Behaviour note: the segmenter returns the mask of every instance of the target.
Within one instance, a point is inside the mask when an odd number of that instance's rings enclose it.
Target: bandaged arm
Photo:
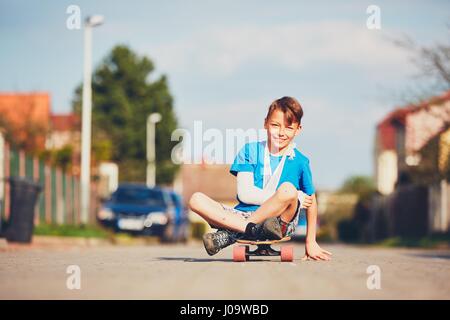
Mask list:
[[[273,192],[254,186],[254,172],[238,172],[237,177],[237,194],[240,201],[247,204],[260,205],[263,203],[273,195]],[[298,198],[301,204],[303,200],[306,194],[298,190]]]

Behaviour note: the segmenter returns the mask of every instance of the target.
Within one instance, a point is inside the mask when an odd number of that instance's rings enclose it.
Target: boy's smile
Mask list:
[[[300,132],[302,127],[298,122],[292,122],[290,125],[285,119],[285,114],[280,110],[274,110],[269,119],[266,119],[264,127],[267,131],[268,137],[268,141],[269,149],[272,154],[277,154],[283,151]]]

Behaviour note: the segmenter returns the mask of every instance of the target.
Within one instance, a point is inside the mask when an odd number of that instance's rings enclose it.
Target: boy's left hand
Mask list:
[[[310,242],[306,242],[305,247],[305,256],[301,259],[304,260],[311,260],[309,259],[327,261],[331,260],[331,257],[332,253],[321,248],[316,241],[312,241]]]
[[[300,191],[299,192],[299,197],[301,204],[301,208],[306,209],[310,207],[312,205],[313,201],[313,196],[306,195],[306,194]]]

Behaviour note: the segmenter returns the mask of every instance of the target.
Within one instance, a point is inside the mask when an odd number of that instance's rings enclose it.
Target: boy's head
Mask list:
[[[268,138],[272,147],[275,149],[284,149],[293,140],[295,136],[299,134],[302,127],[301,124],[301,120],[303,116],[303,110],[299,102],[295,98],[289,97],[283,97],[276,100],[270,105],[264,124],[264,128],[268,131]]]

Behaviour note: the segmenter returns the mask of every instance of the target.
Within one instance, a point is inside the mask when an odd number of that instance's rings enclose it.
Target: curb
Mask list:
[[[7,240],[4,238],[0,238],[0,249],[2,248],[6,248],[8,245]]]
[[[75,246],[92,246],[111,245],[112,243],[109,239],[94,238],[72,237],[48,236],[33,236],[33,239],[31,245],[46,246],[58,245]]]
[[[50,236],[34,235],[31,243],[23,243],[9,242],[4,238],[0,238],[0,250],[4,250],[22,248],[69,247],[89,247],[112,246],[143,246],[160,244],[159,239],[151,237],[149,238],[132,238],[117,236],[119,237],[105,238],[94,238],[72,237]],[[187,244],[197,244],[201,243],[198,239],[190,239]],[[165,245],[171,245],[169,243]]]
[[[13,249],[17,249],[55,247],[70,247],[72,246],[81,247],[110,246],[114,244],[108,239],[89,238],[75,237],[69,237],[47,236],[33,236],[31,243],[8,242],[5,238],[0,238],[0,251],[8,250]]]

